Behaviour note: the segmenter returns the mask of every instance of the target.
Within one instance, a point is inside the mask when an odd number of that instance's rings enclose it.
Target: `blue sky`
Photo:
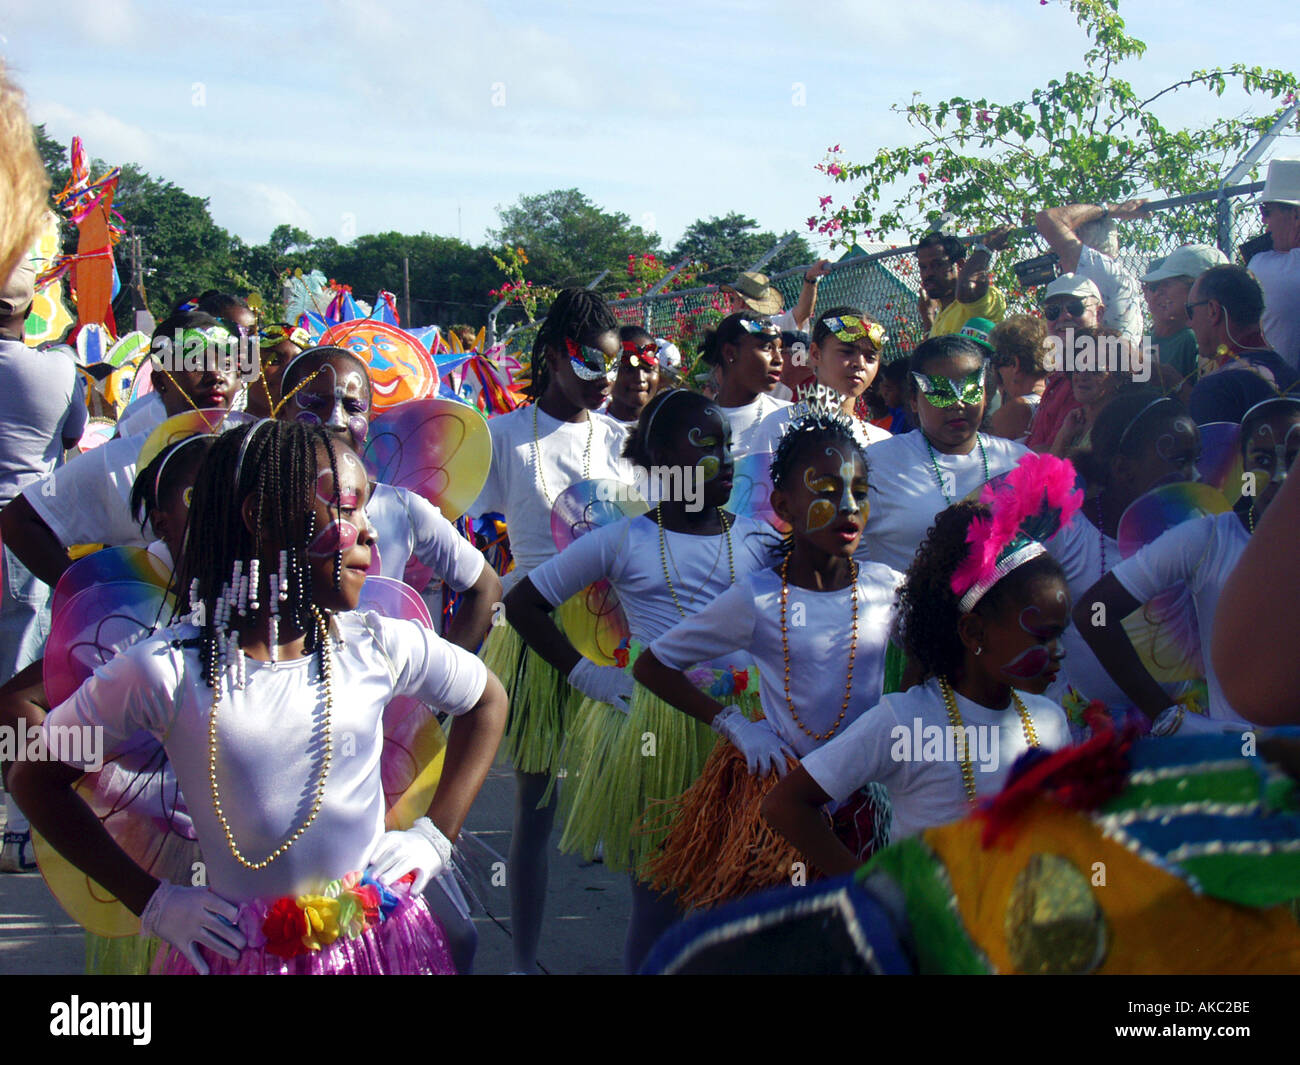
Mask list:
[[[1064,5],[1027,0],[766,2],[512,3],[493,0],[360,2],[172,4],[149,0],[0,0],[0,51],[28,94],[31,117],[63,142],[81,134],[91,154],[115,163],[130,161],[209,200],[216,221],[249,241],[261,241],[282,221],[337,238],[392,229],[484,239],[499,206],[553,188],[577,186],[598,203],[658,232],[669,246],[695,218],[740,210],[776,232],[803,227],[821,194],[845,192],[813,169],[834,142],[853,160],[914,137],[890,107],[919,91],[932,100],[954,94],[1010,100],[1077,65],[1084,39]],[[1138,89],[1155,89],[1193,70],[1236,61],[1286,69],[1300,52],[1300,15],[1294,2],[1126,1],[1122,11],[1130,31],[1150,45],[1144,60],[1123,73]],[[1161,116],[1167,121],[1196,121],[1241,110],[1242,99],[1195,93]],[[1278,154],[1300,155],[1300,139],[1283,140]]]

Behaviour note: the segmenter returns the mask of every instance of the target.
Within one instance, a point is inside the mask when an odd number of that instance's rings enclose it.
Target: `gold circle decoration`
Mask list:
[[[1101,968],[1107,953],[1109,930],[1105,917],[1093,894],[1088,878],[1068,860],[1060,855],[1040,853],[1033,856],[1015,880],[1005,909],[1004,928],[1009,952],[1019,974],[1086,974]]]

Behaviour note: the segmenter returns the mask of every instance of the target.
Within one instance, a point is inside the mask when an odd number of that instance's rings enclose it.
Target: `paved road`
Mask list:
[[[546,924],[540,951],[540,969],[551,974],[621,974],[621,952],[630,905],[627,877],[611,873],[601,864],[583,863],[573,856],[552,853]],[[84,970],[83,934],[53,899],[37,873],[21,875],[0,875],[0,975],[37,974],[78,974]],[[470,846],[473,885],[482,905],[474,905],[474,919],[479,935],[475,974],[504,974],[512,969],[508,891],[505,886],[493,886],[490,875],[491,857],[481,848]],[[482,843],[504,856],[508,852],[514,791],[513,774],[499,766],[492,771],[466,824]]]

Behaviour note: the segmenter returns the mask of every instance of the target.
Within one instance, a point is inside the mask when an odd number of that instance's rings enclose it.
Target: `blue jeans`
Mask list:
[[[31,574],[6,546],[3,550],[3,581],[0,585],[0,683],[5,683],[17,673],[43,656],[50,629],[50,588]]]

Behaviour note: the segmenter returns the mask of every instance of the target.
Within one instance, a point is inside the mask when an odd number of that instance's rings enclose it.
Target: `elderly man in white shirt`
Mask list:
[[[1265,303],[1261,323],[1264,335],[1274,351],[1293,369],[1300,369],[1300,159],[1275,159],[1270,163],[1264,189],[1260,196],[1260,210],[1263,223],[1271,238],[1273,248],[1253,255],[1247,265],[1263,290]]]

